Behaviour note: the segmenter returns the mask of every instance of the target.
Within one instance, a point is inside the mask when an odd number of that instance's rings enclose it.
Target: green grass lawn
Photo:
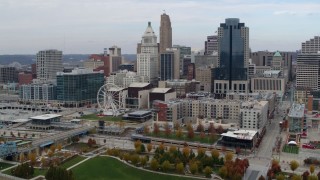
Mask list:
[[[206,135],[203,139],[197,134],[194,135],[194,138],[191,139],[187,137],[187,134],[183,134],[183,136],[179,138],[179,137],[176,136],[175,133],[172,132],[169,136],[167,136],[162,132],[157,135],[151,133],[146,136],[149,136],[163,138],[177,140],[193,142],[198,142],[202,143],[211,144],[215,143],[219,138],[219,134],[218,136],[217,134],[215,139],[211,139],[206,133]]]
[[[72,169],[76,179],[79,180],[102,180],[109,179],[117,180],[121,179],[138,180],[144,180],[144,179],[148,180],[152,179],[153,180],[173,180],[192,179],[190,178],[179,177],[167,175],[162,175],[141,170],[133,168],[123,163],[116,159],[108,157],[95,157],[79,165]]]
[[[101,117],[97,116],[97,114],[87,114],[89,115],[84,115],[80,118],[82,119],[89,120],[97,120],[112,121],[121,121],[122,119],[122,117],[105,116]]]
[[[4,163],[5,162],[0,162],[0,170],[2,170],[8,168],[12,166],[14,166],[14,164]]]
[[[85,157],[79,156],[75,156],[73,157],[62,164],[59,166],[66,169],[85,159],[87,158]]]
[[[283,148],[283,152],[291,153],[296,154],[300,153],[299,152],[299,147],[295,146],[291,146],[285,145]]]

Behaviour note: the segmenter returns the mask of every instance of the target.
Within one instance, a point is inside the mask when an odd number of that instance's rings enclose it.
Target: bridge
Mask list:
[[[31,145],[27,147],[17,149],[17,153],[28,152],[37,148],[46,146],[54,143],[60,140],[61,140],[75,136],[86,133],[90,130],[94,128],[95,127],[84,126],[79,128],[63,132],[48,136],[42,138],[37,140],[33,141]]]

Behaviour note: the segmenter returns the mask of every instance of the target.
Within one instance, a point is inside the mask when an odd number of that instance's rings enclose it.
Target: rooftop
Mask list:
[[[70,72],[57,72],[57,75],[73,75],[88,74],[92,74],[103,73],[103,70],[99,71],[93,71],[92,69],[80,68],[76,68],[74,69]]]
[[[279,51],[278,51],[273,55],[276,57],[282,57]]]
[[[63,115],[55,114],[43,114],[45,115],[41,115],[32,117],[29,118],[31,119],[46,120],[58,117],[61,117]]]
[[[229,131],[225,133],[222,133],[221,136],[225,136],[234,138],[239,139],[252,140],[255,135],[256,135],[257,131],[253,130],[238,130],[236,131]]]
[[[152,111],[148,111],[140,110],[142,111],[137,111],[129,113],[128,115],[143,115],[151,112]]]
[[[166,93],[172,88],[153,88],[151,92],[154,93]]]
[[[305,108],[305,104],[299,104],[295,103],[291,106],[288,116],[291,117],[298,118],[302,118],[304,115]]]
[[[149,85],[149,83],[139,83],[135,82],[133,83],[132,83],[128,86],[131,87],[142,87],[140,88],[145,87]]]

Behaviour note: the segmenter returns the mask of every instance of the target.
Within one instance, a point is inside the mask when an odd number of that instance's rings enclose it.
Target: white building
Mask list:
[[[268,101],[247,101],[242,103],[240,111],[240,115],[239,126],[241,129],[250,130],[256,130],[260,132],[261,132],[264,127],[266,126],[268,119]]]
[[[56,79],[56,74],[57,72],[61,72],[63,70],[62,61],[62,51],[55,50],[53,49],[49,49],[51,50],[47,50],[39,51],[36,56],[36,62],[37,78],[39,81],[44,82],[48,80]]]
[[[141,82],[141,77],[139,76],[134,72],[129,71],[125,70],[121,70],[117,72],[115,72],[110,74],[110,76],[106,78],[106,83],[111,83],[117,85],[117,86],[126,88],[129,87],[130,84],[136,82]]]
[[[144,82],[153,83],[157,82],[158,74],[158,50],[157,37],[154,32],[151,26],[151,22],[148,22],[148,26],[143,36],[142,35],[141,46],[141,52],[137,54],[137,74],[141,76],[142,76],[143,83]]]

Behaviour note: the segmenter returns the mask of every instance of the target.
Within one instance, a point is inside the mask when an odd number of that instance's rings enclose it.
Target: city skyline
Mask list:
[[[172,31],[172,44],[191,46],[193,50],[204,50],[204,42],[209,35],[214,35],[221,23],[227,18],[238,18],[250,28],[250,47],[252,51],[267,50],[294,51],[301,48],[301,43],[320,34],[316,22],[320,15],[318,11],[320,3],[316,1],[301,2],[296,0],[289,3],[285,1],[249,1],[243,2],[235,0],[223,0],[214,2],[208,1],[182,1],[178,0],[172,1],[131,1],[125,0],[116,2],[99,0],[89,1],[85,0],[79,1],[70,0],[66,2],[61,0],[47,1],[30,0],[21,2],[16,0],[0,1],[0,8],[1,14],[0,19],[3,24],[0,28],[0,54],[34,54],[41,49],[55,49],[62,50],[64,54],[77,53],[99,53],[106,47],[116,45],[121,48],[124,54],[136,54],[136,44],[140,41],[148,21],[152,22],[156,34],[159,39],[160,16],[165,12],[170,16]]]

